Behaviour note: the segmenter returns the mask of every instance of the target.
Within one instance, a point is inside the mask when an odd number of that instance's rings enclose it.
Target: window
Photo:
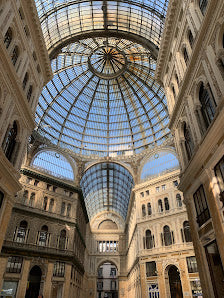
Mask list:
[[[11,28],[8,28],[8,29],[4,37],[4,43],[7,49],[8,49],[10,44],[11,44],[12,38],[12,32]]]
[[[222,158],[215,167],[214,169],[215,175],[218,181],[218,185],[220,190],[220,199],[224,205],[224,155]]]
[[[183,50],[183,54],[184,60],[187,66],[189,59],[189,57],[186,49],[184,46]]]
[[[165,198],[164,201],[165,209],[167,212],[170,208],[169,205],[169,201],[168,198]]]
[[[178,86],[179,86],[179,79],[176,72],[175,74],[175,78]]]
[[[49,184],[48,183],[46,187],[48,191],[49,190],[51,189],[51,185]]]
[[[67,207],[67,217],[70,217],[71,209],[71,204],[68,204]]]
[[[29,202],[29,206],[32,207],[34,206],[35,198],[35,193],[31,193]]]
[[[155,245],[154,241],[154,237],[151,232],[151,230],[146,230],[145,235],[144,244],[144,248],[147,249],[152,249]]]
[[[103,268],[99,268],[98,271],[98,278],[102,278],[103,276]]]
[[[16,297],[16,295],[18,283],[17,281],[5,280],[4,280],[2,288],[0,293],[0,297],[14,297],[12,298]]]
[[[8,259],[7,267],[6,268],[6,272],[9,273],[20,273],[21,271],[22,266],[23,258],[18,256],[10,256]]]
[[[147,204],[148,215],[151,215],[152,214],[151,203],[150,202],[148,203]]]
[[[173,184],[176,188],[178,185],[178,181],[176,179],[174,182],[173,180]]]
[[[188,271],[189,273],[193,273],[198,272],[197,264],[195,256],[190,256],[192,257],[188,257],[186,258],[187,262]]]
[[[167,225],[163,227],[163,233],[161,233],[162,246],[163,245],[168,246],[174,244],[174,236],[172,231],[171,233],[169,226],[167,226]]]
[[[53,192],[56,192],[57,188],[56,186],[53,186]]]
[[[161,198],[158,202],[158,212],[161,212],[159,213],[163,212],[163,206]]]
[[[103,281],[99,281],[98,283],[97,281],[97,290],[101,291],[102,289],[103,291]]]
[[[50,201],[49,208],[49,212],[53,212],[54,203],[54,199],[51,199]]]
[[[67,240],[68,240],[66,236],[66,230],[61,230],[58,242],[58,248],[61,249],[66,249],[67,247]]]
[[[181,229],[181,233],[183,242],[192,242],[192,240],[190,230],[189,222],[187,221],[186,220],[183,224],[183,229]]]
[[[72,197],[73,193],[74,192],[70,192],[69,195],[69,197]]]
[[[116,290],[116,281],[111,281],[111,290]]]
[[[184,127],[183,129],[185,141],[185,147],[188,160],[190,160],[193,153],[194,145],[192,139],[191,133],[189,128],[186,123],[184,123]]]
[[[206,10],[208,2],[208,0],[199,0],[199,7],[203,15],[205,15]]]
[[[146,276],[148,277],[153,276],[157,276],[156,262],[154,261],[150,261],[152,262],[146,262]]]
[[[14,120],[13,125],[13,127],[11,129],[10,128],[6,137],[6,139],[3,143],[3,150],[5,154],[5,155],[9,161],[11,161],[16,144],[16,139],[18,131],[16,122]]]
[[[4,197],[4,193],[0,191],[0,209],[2,206]]]
[[[182,207],[182,201],[181,196],[182,195],[178,194],[177,193],[176,198],[177,207]]]
[[[207,201],[204,190],[203,185],[201,185],[194,194],[193,197],[194,197],[194,201],[197,217],[197,222],[200,228],[210,217],[210,213],[208,208]]]
[[[23,89],[25,89],[28,79],[28,74],[27,71],[24,77],[22,85]]]
[[[176,95],[175,89],[173,84],[171,87],[174,99],[175,99]]]
[[[156,187],[156,192],[159,192],[159,187]]]
[[[166,189],[166,185],[162,185],[162,190],[165,190]]]
[[[146,208],[144,204],[142,206],[142,217],[145,217],[146,215]]]
[[[116,276],[116,268],[111,268],[110,272],[110,276],[114,276],[112,277]]]
[[[28,235],[28,228],[27,230],[28,223],[25,221],[21,221],[20,224],[21,225],[17,228],[16,229],[14,237],[14,241],[22,243],[26,242]]]
[[[47,246],[49,242],[49,237],[48,228],[45,224],[43,227],[42,225],[41,231],[38,232],[37,244],[41,246]]]
[[[34,186],[38,186],[39,182],[40,181],[36,180],[34,182]]]
[[[54,265],[54,267],[53,276],[58,277],[64,277],[65,269],[65,264],[66,263],[57,261]]]
[[[48,198],[46,197],[44,197],[43,206],[43,210],[47,211],[45,210],[47,210]]]
[[[193,35],[190,29],[188,32],[188,37],[189,43],[192,49],[193,46],[194,40],[194,39]]]
[[[150,195],[149,194],[149,190],[146,190],[146,196]]]
[[[30,84],[27,94],[27,100],[30,101],[32,94],[33,90],[33,86],[31,85]]]
[[[11,59],[14,66],[15,66],[16,63],[19,55],[19,50],[18,46],[15,46],[12,52]]]
[[[65,211],[65,202],[62,202],[61,207],[61,215],[64,215]]]
[[[141,197],[144,197],[144,192],[142,192],[140,193]]]
[[[205,88],[203,82],[200,87],[199,94],[199,100],[201,104],[201,111],[204,122],[206,128],[206,130],[212,121],[213,121],[216,109],[216,103],[215,101],[212,93],[210,87],[208,87],[208,89]]]

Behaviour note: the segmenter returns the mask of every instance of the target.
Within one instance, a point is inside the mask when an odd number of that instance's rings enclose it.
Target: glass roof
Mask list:
[[[131,155],[142,151],[150,146],[160,145],[169,136],[168,123],[168,115],[166,99],[161,86],[155,82],[154,77],[156,62],[152,56],[151,51],[142,45],[130,40],[113,37],[93,37],[74,42],[62,48],[56,57],[52,60],[53,78],[44,88],[40,97],[36,113],[36,121],[39,133],[51,140],[53,144],[69,149],[73,152],[88,155],[92,154],[102,156],[117,156],[122,154]]]
[[[150,41],[157,46],[159,46],[164,21],[168,3],[168,0],[127,0],[111,1],[101,0],[97,1],[89,0],[35,0],[46,44],[48,49],[53,49],[63,42],[66,42],[77,35],[84,34],[94,31],[99,31],[101,30],[126,32],[138,35]]]
[[[134,183],[131,175],[127,169],[118,164],[114,163],[100,163],[93,166],[86,171],[82,179],[80,184],[83,192],[88,215],[90,220],[99,212],[104,211],[113,211],[118,214],[122,216],[125,221],[125,219],[127,214],[128,206],[132,188]]]

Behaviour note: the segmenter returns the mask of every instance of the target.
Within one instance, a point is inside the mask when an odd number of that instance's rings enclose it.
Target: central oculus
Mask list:
[[[113,79],[119,76],[125,71],[127,63],[127,60],[125,56],[124,52],[120,51],[118,48],[109,46],[102,46],[93,51],[89,57],[88,62],[90,70],[99,77],[105,79]]]

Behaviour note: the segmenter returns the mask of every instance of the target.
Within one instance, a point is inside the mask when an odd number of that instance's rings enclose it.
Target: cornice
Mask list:
[[[174,33],[174,29],[176,25],[176,18],[179,11],[178,8],[181,4],[181,1],[177,0],[170,0],[169,3],[167,11],[165,25],[163,31],[162,38],[160,43],[160,47],[159,54],[157,60],[157,64],[155,74],[155,79],[162,83],[162,82],[168,59],[168,57],[171,47],[171,43],[173,39],[172,36]]]
[[[33,42],[35,45],[36,53],[38,56],[38,60],[41,62],[40,65],[44,79],[44,85],[46,85],[48,81],[50,81],[51,80],[53,76],[49,57],[45,42],[43,35],[41,26],[37,11],[35,4],[36,3],[32,0],[26,1],[28,0],[22,0],[21,3],[27,20],[29,24],[29,30],[33,32],[31,34]]]

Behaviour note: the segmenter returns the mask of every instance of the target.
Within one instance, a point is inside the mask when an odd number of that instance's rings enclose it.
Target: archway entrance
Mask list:
[[[173,298],[183,298],[182,288],[181,283],[180,274],[178,268],[175,266],[173,265],[168,268],[169,285],[170,289],[170,297]]]
[[[109,262],[104,263],[98,267],[97,284],[97,298],[118,298],[118,272],[117,267],[113,264]]]
[[[28,284],[28,285],[25,298],[38,298],[39,295],[40,285],[41,280],[42,272],[39,266],[34,266],[30,271],[29,275]]]

